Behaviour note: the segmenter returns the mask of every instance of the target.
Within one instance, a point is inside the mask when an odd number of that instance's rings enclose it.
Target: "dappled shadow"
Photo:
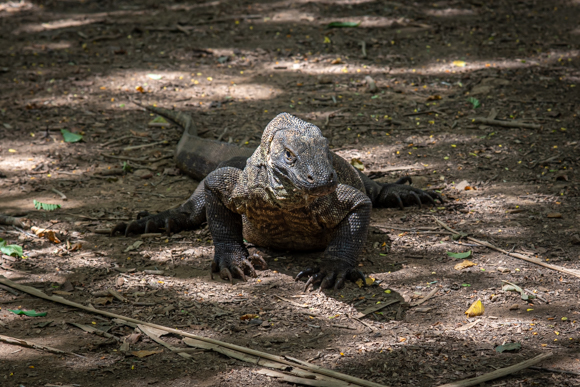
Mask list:
[[[98,307],[278,354],[288,354],[384,384],[437,385],[512,364],[549,349],[560,354],[555,366],[570,367],[577,344],[573,295],[578,279],[455,241],[448,235],[406,231],[421,226],[434,226],[430,213],[458,229],[510,251],[512,247],[561,266],[576,268],[579,249],[571,241],[576,229],[578,143],[577,118],[578,80],[577,2],[499,3],[336,1],[228,2],[23,2],[0,3],[0,38],[4,55],[0,61],[0,176],[0,213],[25,214],[42,226],[61,230],[64,244],[56,245],[2,225],[1,238],[24,246],[27,260],[2,261],[3,273],[24,279],[50,294],[68,280],[74,288],[67,297],[82,303],[94,303],[96,291],[114,287],[131,300]],[[201,136],[256,147],[264,127],[275,114],[286,110],[318,125],[341,157],[360,160],[372,177],[391,181],[405,173],[414,176],[417,186],[441,189],[449,203],[437,209],[373,210],[373,224],[381,232],[372,235],[359,262],[362,271],[382,281],[380,285],[361,289],[350,283],[343,292],[302,293],[303,284],[291,282],[298,270],[318,259],[318,254],[271,253],[270,268],[246,284],[210,280],[208,271],[213,252],[207,228],[166,238],[112,238],[92,233],[145,210],[163,210],[187,198],[196,183],[164,172],[173,165],[170,157],[181,131],[147,127],[151,117],[129,103],[132,99],[191,112]],[[70,383],[125,386],[161,383],[175,385],[233,385],[273,383],[263,376],[249,375],[242,363],[211,353],[196,353],[194,366],[166,352],[142,359],[120,356],[118,342],[100,346],[106,339],[87,334],[63,322],[110,324],[87,315],[28,297],[6,296],[1,313],[4,333],[79,352],[87,359],[63,359],[26,349],[14,355],[15,346],[0,345],[1,366],[20,384]],[[441,290],[423,312],[395,304],[360,319],[376,329],[372,332],[350,316],[395,296],[417,302],[436,286]],[[147,180],[132,174],[102,179],[93,177],[96,170],[121,167],[128,156],[155,173]],[[501,128],[473,123],[472,119],[495,111],[498,118],[540,124],[542,129]],[[37,320],[9,315],[3,308],[46,309],[55,321],[49,328],[35,328]],[[503,279],[531,289],[551,301],[527,303],[501,289]],[[483,300],[487,310],[478,327],[465,331],[456,330],[468,322],[463,313],[477,297]],[[446,252],[473,250],[476,266],[458,272]],[[493,347],[506,341],[522,341],[524,349],[520,354],[495,354]],[[62,144],[61,128],[84,133],[85,143]],[[51,213],[33,211],[32,200],[61,203],[63,208]],[[124,151],[123,147],[167,140],[167,146]],[[357,28],[324,28],[335,21],[361,23]],[[265,326],[238,319],[245,314],[258,314]],[[368,93],[366,75],[375,79],[379,93]],[[160,349],[151,342],[141,342],[131,349]],[[84,245],[79,252],[63,248],[67,241]],[[516,384],[523,376],[517,374],[501,382]],[[99,145],[125,136],[132,137],[109,146]],[[473,190],[454,189],[464,179]],[[137,241],[145,243],[135,251],[127,249]],[[119,338],[131,333],[126,329],[114,331]],[[65,192],[66,203],[51,188]],[[163,270],[163,274],[148,274],[143,270]],[[531,375],[540,384],[544,374]]]

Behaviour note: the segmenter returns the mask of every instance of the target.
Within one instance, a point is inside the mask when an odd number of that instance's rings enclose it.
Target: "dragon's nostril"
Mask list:
[[[307,181],[310,183],[314,183],[314,179],[311,175],[307,175]]]

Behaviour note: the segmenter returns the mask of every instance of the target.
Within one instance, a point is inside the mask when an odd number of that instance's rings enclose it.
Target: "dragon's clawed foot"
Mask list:
[[[310,275],[303,290],[306,291],[310,285],[320,284],[320,289],[326,289],[333,288],[336,290],[343,288],[346,280],[350,280],[354,282],[360,279],[366,284],[364,275],[360,270],[353,268],[337,268],[327,269],[315,267],[313,268],[308,268],[302,271],[296,276],[295,281]]]

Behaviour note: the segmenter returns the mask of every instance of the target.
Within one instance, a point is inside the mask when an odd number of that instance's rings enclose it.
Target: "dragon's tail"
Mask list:
[[[171,110],[164,108],[148,105],[143,105],[137,102],[131,101],[135,104],[148,110],[172,121],[176,124],[183,128],[185,132],[192,136],[197,136],[197,129],[194,127],[192,118],[189,114],[179,111],[175,110]]]

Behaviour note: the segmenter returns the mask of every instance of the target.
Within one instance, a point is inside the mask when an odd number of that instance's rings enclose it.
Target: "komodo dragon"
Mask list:
[[[267,266],[261,257],[250,257],[244,241],[266,248],[289,250],[324,250],[321,264],[304,269],[296,276],[296,280],[310,275],[305,287],[316,284],[323,288],[342,288],[346,279],[355,281],[365,276],[356,268],[356,262],[366,240],[372,206],[395,207],[416,204],[435,204],[434,199],[444,201],[438,193],[417,189],[405,184],[412,179],[405,177],[392,184],[376,183],[329,149],[329,143],[318,127],[286,113],[278,114],[265,128],[258,148],[254,150],[198,137],[191,117],[183,113],[156,107],[145,107],[149,110],[173,121],[185,130],[175,153],[177,165],[183,172],[201,181],[191,197],[179,207],[152,215],[147,214],[128,224],[120,223],[112,229],[112,236],[119,232],[126,234],[156,232],[163,229],[168,233],[194,229],[200,226],[206,219],[214,242],[215,254],[211,269],[212,273],[219,272],[222,279],[256,277],[253,265]]]

